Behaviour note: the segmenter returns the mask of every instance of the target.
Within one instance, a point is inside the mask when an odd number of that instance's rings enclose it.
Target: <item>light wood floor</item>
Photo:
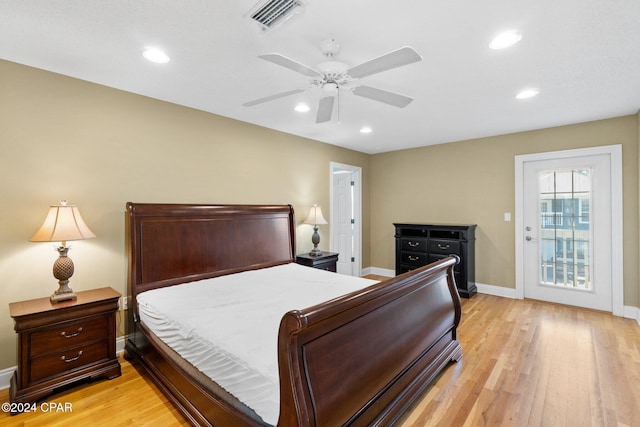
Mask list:
[[[609,314],[526,300],[514,300],[478,294],[470,300],[463,300],[463,318],[459,333],[464,356],[461,362],[450,365],[399,422],[400,427],[429,426],[577,426],[623,426],[640,427],[640,326],[633,320],[614,317]],[[47,398],[45,402],[72,403],[73,413],[26,413],[12,416],[0,412],[0,426],[57,426],[82,425],[105,426],[178,426],[187,424],[156,388],[129,363],[122,360],[123,376],[110,381],[98,381],[60,392]],[[1,390],[0,402],[8,402],[8,390]]]

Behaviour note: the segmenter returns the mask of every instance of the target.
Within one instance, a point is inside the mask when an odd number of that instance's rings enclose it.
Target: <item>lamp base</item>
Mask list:
[[[53,304],[58,302],[77,299],[76,295],[68,285],[69,279],[74,274],[74,265],[71,259],[67,255],[68,251],[70,248],[63,245],[55,249],[59,252],[59,256],[56,260],[53,267],[53,274],[55,278],[59,280],[59,288],[51,295],[50,299]]]
[[[71,290],[68,291],[70,292],[58,293],[58,291],[55,292],[50,296],[50,300],[52,303],[56,303],[69,300],[76,300],[77,298],[76,294]]]
[[[314,246],[312,250],[309,253],[310,256],[320,256],[322,253],[322,251],[318,249],[318,245],[320,241],[320,237],[318,231],[318,226],[314,224],[313,230],[314,230],[312,237],[312,242]]]
[[[318,256],[322,255],[322,251],[316,248],[315,248],[309,252],[309,255],[312,256]]]

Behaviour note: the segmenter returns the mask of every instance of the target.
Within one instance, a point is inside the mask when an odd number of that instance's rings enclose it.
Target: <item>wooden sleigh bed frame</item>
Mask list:
[[[322,304],[283,314],[278,337],[278,361],[280,377],[280,414],[277,426],[384,426],[393,424],[439,373],[452,361],[457,361],[463,356],[456,334],[461,315],[460,301],[453,278],[453,268],[458,259],[451,257]],[[194,425],[212,425],[220,427],[265,425],[250,416],[228,396],[196,378],[187,363],[180,363],[139,320],[136,296],[143,291],[217,276],[293,262],[295,255],[295,220],[292,206],[152,204],[127,203],[126,238],[129,264],[128,293],[131,303],[127,327],[126,356],[135,359],[179,411]]]

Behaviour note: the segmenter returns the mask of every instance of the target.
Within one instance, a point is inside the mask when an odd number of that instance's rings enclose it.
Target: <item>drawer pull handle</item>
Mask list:
[[[62,336],[66,338],[70,338],[78,336],[83,330],[83,327],[79,327],[77,331],[73,333],[67,334],[66,331],[63,331],[59,334]]]
[[[416,256],[417,257],[409,256],[408,257],[410,261],[416,261],[420,259],[420,257]]]
[[[438,247],[440,249],[447,249],[451,246],[448,244],[440,244],[439,242]]]
[[[420,242],[415,242],[409,241],[408,244],[410,247],[416,247],[420,246]]]
[[[83,351],[79,351],[77,355],[77,356],[67,359],[65,355],[61,356],[61,360],[65,362],[65,363],[69,363],[78,360],[83,353]]]

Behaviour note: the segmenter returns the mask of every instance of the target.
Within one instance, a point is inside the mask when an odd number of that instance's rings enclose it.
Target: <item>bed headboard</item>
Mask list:
[[[292,205],[213,205],[191,204],[156,204],[127,202],[126,234],[128,259],[128,270],[129,294],[134,302],[137,294],[150,289],[233,273],[245,270],[267,267],[294,261],[295,247],[295,220]]]

